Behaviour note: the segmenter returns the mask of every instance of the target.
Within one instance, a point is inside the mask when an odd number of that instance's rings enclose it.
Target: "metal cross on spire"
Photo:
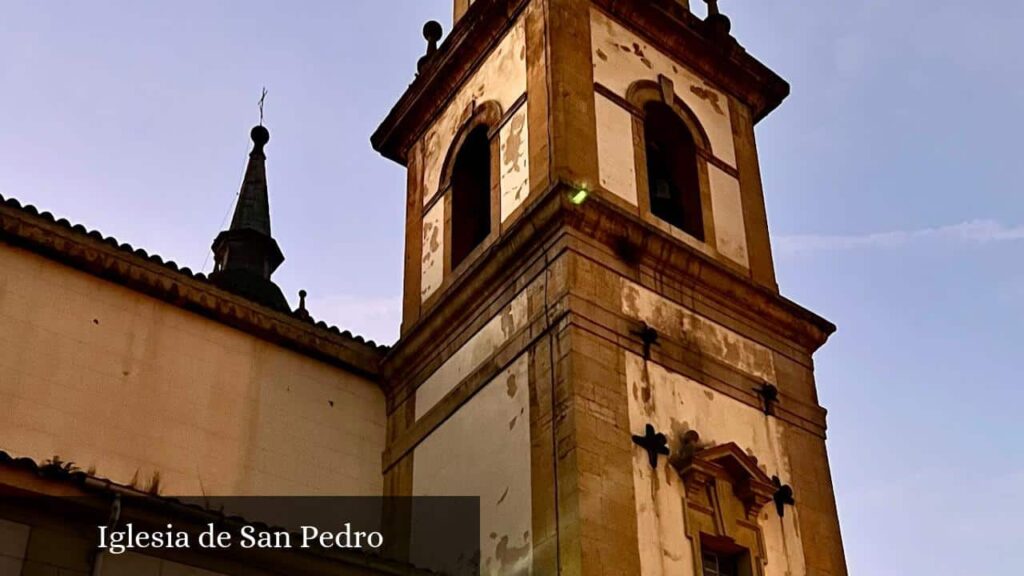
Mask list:
[[[263,86],[261,94],[261,98],[259,99],[258,104],[260,115],[260,120],[259,125],[262,126],[264,118],[264,109],[265,99],[268,93],[267,89]]]
[[[718,0],[703,0],[708,6],[708,16],[718,15],[720,13],[718,5]]]

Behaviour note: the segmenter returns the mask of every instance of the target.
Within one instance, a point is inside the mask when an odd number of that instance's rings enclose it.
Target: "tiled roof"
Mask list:
[[[10,209],[32,221],[62,229],[71,237],[100,243],[122,257],[132,261],[159,266],[163,272],[177,278],[202,285],[204,290],[213,293],[225,294],[211,282],[205,274],[180,266],[176,263],[126,243],[121,243],[115,238],[70,222],[66,219],[54,217],[50,212],[40,211],[33,205],[20,203],[17,199],[0,196],[0,217],[4,208]],[[245,302],[269,316],[282,315],[300,323],[308,324],[318,336],[335,340],[344,340],[381,358],[390,348],[321,321],[317,321],[306,313],[281,314],[252,301]],[[73,259],[64,242],[51,242],[44,246],[39,235],[19,234],[15,224],[8,225],[0,218],[0,238],[13,238],[17,244],[24,245],[50,257],[67,256],[66,260]],[[128,273],[118,267],[100,273],[94,270],[88,270],[107,279],[117,280]],[[134,288],[138,282],[119,282]],[[79,264],[78,268],[90,268]],[[210,317],[217,314],[205,314]],[[239,322],[229,322],[235,325]]]

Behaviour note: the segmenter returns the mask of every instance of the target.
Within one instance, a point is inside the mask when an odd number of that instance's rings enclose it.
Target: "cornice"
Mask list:
[[[628,24],[631,30],[644,37],[674,59],[692,68],[706,79],[743,101],[751,108],[755,124],[777,108],[790,93],[790,86],[786,81],[749,53],[730,35],[722,35],[711,22],[701,19],[671,0],[592,0],[595,5],[620,22]]]
[[[546,250],[552,238],[567,233],[612,247],[621,247],[624,241],[632,246],[631,253],[639,255],[637,262],[658,270],[666,277],[710,299],[769,334],[785,339],[812,353],[823,345],[836,328],[831,322],[743,276],[709,256],[652,227],[596,193],[580,206],[567,200],[571,186],[559,183],[537,196],[510,229],[444,290],[436,302],[390,351],[383,364],[384,380],[402,378],[432,350],[447,338],[452,328],[473,317],[482,301],[486,301],[523,267],[532,262],[537,251]]]
[[[379,378],[379,364],[387,349],[322,322],[317,323],[270,309],[217,288],[204,276],[131,246],[62,219],[57,220],[47,212],[39,213],[32,205],[22,207],[16,200],[0,198],[0,240],[219,322],[279,345],[374,379]]]
[[[413,142],[437,115],[446,108],[445,104],[453,97],[469,75],[481,64],[488,53],[514,24],[518,16],[528,4],[530,0],[477,0],[460,20],[433,56],[428,61],[371,137],[372,147],[384,156],[406,166],[408,152]]]

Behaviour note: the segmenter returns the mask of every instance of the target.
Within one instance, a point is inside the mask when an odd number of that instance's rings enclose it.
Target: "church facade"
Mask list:
[[[372,147],[407,170],[403,318],[399,342],[385,348],[316,321],[303,303],[292,311],[271,276],[285,257],[271,231],[265,160],[270,134],[263,126],[252,129],[253,148],[231,226],[214,240],[215,271],[207,277],[6,198],[0,205],[0,445],[0,486],[53,492],[56,479],[40,480],[38,470],[55,466],[139,492],[178,495],[468,495],[480,497],[482,574],[840,576],[846,569],[825,443],[825,411],[817,399],[812,358],[836,327],[781,295],[775,277],[753,127],[788,96],[788,84],[739,45],[714,1],[701,19],[681,0],[455,0],[455,26],[442,44],[438,25],[424,28],[429,44],[414,80],[372,137]],[[0,532],[25,545],[0,546],[0,560],[32,564],[31,527],[0,519]]]

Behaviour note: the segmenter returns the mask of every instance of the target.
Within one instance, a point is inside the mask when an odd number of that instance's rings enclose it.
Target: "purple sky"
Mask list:
[[[1008,0],[969,3],[949,0],[774,1],[724,0],[739,41],[793,84],[793,96],[758,128],[763,174],[782,293],[836,322],[841,330],[817,357],[820,398],[830,412],[830,450],[851,573],[875,576],[1009,574],[1024,570],[1023,501],[1015,491],[1024,488],[1024,384],[1019,367],[1024,345],[1024,164],[1019,157],[1024,121],[1024,2]],[[402,269],[404,172],[369,149],[368,137],[411,79],[422,50],[421,24],[432,17],[450,27],[450,0],[88,2],[0,0],[0,192],[197,269],[210,270],[209,246],[222,227],[240,183],[261,86],[267,86],[268,163],[274,230],[287,259],[275,278],[293,302],[300,287],[310,291],[310,308],[319,318],[388,343],[397,336]]]

